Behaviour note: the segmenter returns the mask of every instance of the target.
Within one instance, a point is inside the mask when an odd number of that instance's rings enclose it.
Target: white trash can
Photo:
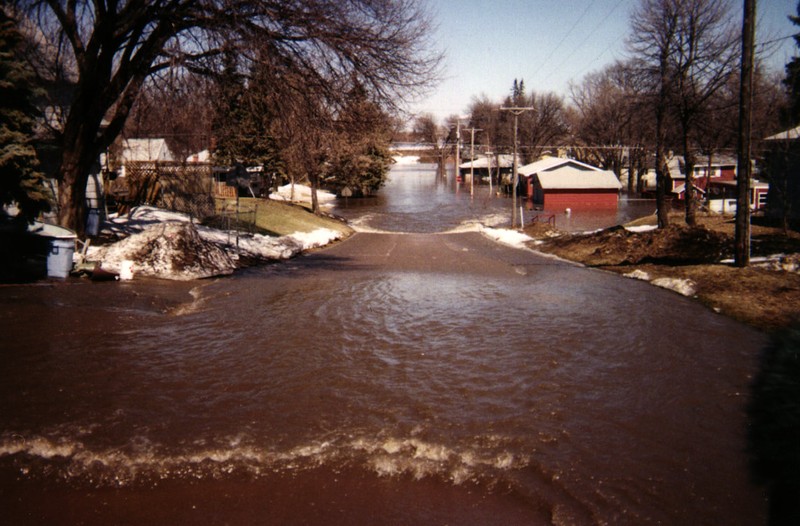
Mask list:
[[[48,277],[64,278],[68,277],[73,267],[73,258],[75,246],[75,238],[50,238],[50,250],[47,257],[47,273]]]

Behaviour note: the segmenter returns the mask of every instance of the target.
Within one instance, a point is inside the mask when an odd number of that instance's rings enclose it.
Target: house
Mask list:
[[[709,209],[718,212],[731,213],[735,212],[736,200],[737,158],[727,155],[720,155],[709,158],[701,155],[697,157],[693,171],[694,176],[693,183],[697,197],[708,202]],[[667,160],[670,173],[671,186],[668,192],[680,201],[684,200],[686,187],[685,164],[683,157],[670,155]],[[750,202],[752,210],[761,210],[766,206],[767,194],[770,185],[753,179],[750,186],[751,190]],[[645,187],[643,192],[650,193],[655,193],[655,170],[651,168],[643,179]]]
[[[602,169],[571,159],[556,157],[548,157],[519,168],[520,182],[527,196],[534,204],[549,210],[584,208],[616,209],[618,202],[618,196],[621,185],[614,172]]]
[[[685,177],[683,171],[683,158],[679,156],[674,156],[671,151],[667,156],[667,166],[669,171],[671,186],[667,189],[668,193],[673,193],[683,185],[685,181]],[[650,156],[648,169],[646,173],[642,178],[642,193],[647,194],[655,194],[656,190],[656,181],[655,158]]]
[[[800,218],[800,126],[799,126],[768,137],[763,140],[764,150],[763,167],[771,183],[768,198],[767,214],[784,220]]]
[[[125,169],[127,163],[134,162],[174,162],[177,158],[171,151],[164,138],[132,138],[132,139],[122,139],[122,148],[119,156],[116,160],[116,163],[119,168],[119,177],[125,177]]]
[[[465,162],[459,165],[459,173],[464,181],[469,182],[469,178],[472,173],[475,173],[476,183],[487,182],[491,171],[492,181],[495,183],[503,177],[512,173],[513,167],[513,155],[504,154],[500,155],[480,156],[473,160]],[[498,169],[501,174],[498,176]]]
[[[721,213],[735,213],[737,205],[737,194],[738,196],[737,183],[735,180],[712,180],[707,189],[707,198],[709,209],[714,212]],[[751,180],[750,189],[750,206],[751,210],[756,211],[765,209],[770,185],[767,183],[755,180]]]

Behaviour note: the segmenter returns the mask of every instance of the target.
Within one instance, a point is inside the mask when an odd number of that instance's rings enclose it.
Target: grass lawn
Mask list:
[[[239,198],[239,221],[235,221],[236,200],[232,198],[216,198],[216,205],[217,211],[221,216],[223,213],[232,218],[232,223],[237,223],[240,229],[245,230],[255,222],[256,232],[279,236],[292,234],[296,232],[310,232],[322,228],[338,231],[346,235],[353,231],[343,222],[327,216],[316,216],[307,207],[267,199],[247,198]]]

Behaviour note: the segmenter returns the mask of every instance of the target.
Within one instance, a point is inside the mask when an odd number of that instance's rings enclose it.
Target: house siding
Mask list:
[[[536,195],[541,195],[543,207],[547,210],[561,210],[566,208],[577,209],[575,208],[598,209],[615,209],[618,205],[618,192],[615,190],[597,191],[563,190],[565,191],[545,190],[537,189]]]

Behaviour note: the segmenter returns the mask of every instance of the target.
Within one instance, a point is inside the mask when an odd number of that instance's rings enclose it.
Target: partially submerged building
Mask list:
[[[557,211],[568,209],[590,208],[595,209],[617,209],[621,184],[613,171],[601,169],[576,160],[558,157],[548,157],[519,168],[520,183],[528,197],[534,205],[546,210]]]

